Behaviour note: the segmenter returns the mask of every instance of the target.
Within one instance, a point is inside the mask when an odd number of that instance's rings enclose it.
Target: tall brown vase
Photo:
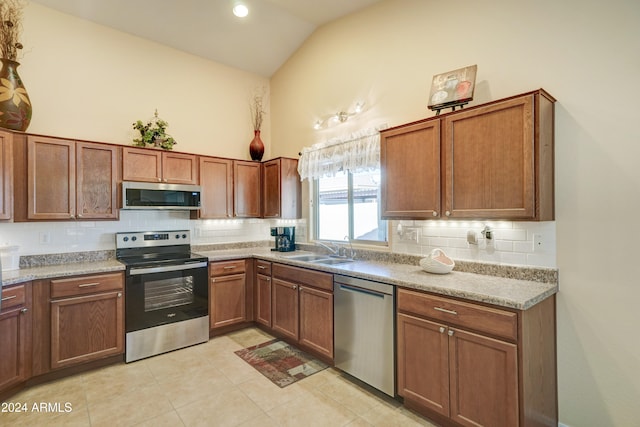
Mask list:
[[[261,161],[264,154],[264,145],[260,137],[260,130],[254,130],[254,137],[249,146],[250,154],[252,160],[257,161]]]
[[[17,72],[18,62],[4,58],[0,58],[2,65],[0,72],[0,127],[13,130],[24,131],[28,128],[32,115],[32,107],[29,97],[20,77]]]

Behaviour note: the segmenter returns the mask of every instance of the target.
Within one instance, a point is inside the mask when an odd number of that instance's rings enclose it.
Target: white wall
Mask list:
[[[168,132],[179,142],[173,150],[243,159],[249,159],[249,144],[253,137],[249,104],[255,89],[269,85],[268,79],[225,66],[83,20],[31,3],[24,12],[24,54],[19,71],[33,104],[33,119],[27,132],[129,145],[136,136],[131,124],[139,119],[145,121],[152,118],[156,107],[160,117],[169,122]],[[271,158],[270,125],[267,119],[261,135],[265,144],[265,159]]]
[[[472,64],[479,65],[474,105],[543,87],[556,98],[556,230],[560,291],[558,298],[558,350],[560,419],[569,426],[637,426],[640,414],[640,341],[637,337],[640,266],[636,241],[640,231],[637,214],[640,210],[640,132],[637,124],[640,68],[640,3],[635,0],[596,1],[558,0],[521,1],[501,0],[444,2],[421,0],[388,0],[318,29],[273,77],[271,83],[271,121],[275,155],[295,155],[302,147],[345,133],[382,123],[394,126],[433,115],[425,108],[432,75]],[[351,106],[358,100],[366,101],[366,111],[342,125],[315,132],[311,126],[317,118]]]

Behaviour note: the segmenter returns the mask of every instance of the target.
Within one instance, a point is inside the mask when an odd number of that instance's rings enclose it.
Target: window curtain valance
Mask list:
[[[378,168],[380,164],[380,135],[378,129],[368,129],[340,138],[334,138],[328,141],[316,144],[302,149],[301,156],[298,163],[298,171],[302,180],[307,179],[315,179],[328,176],[332,176],[341,171],[358,172]]]

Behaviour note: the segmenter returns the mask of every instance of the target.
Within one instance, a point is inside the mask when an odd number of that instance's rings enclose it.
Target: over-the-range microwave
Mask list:
[[[130,182],[126,181],[122,183],[122,209],[139,210],[196,210],[201,208],[201,186],[195,185],[189,185],[158,183]]]

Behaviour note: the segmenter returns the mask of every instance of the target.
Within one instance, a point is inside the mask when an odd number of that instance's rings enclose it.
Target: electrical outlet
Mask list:
[[[546,248],[546,243],[544,239],[542,234],[537,233],[533,235],[534,247],[534,251],[538,251],[547,249]]]
[[[51,236],[50,232],[40,232],[39,235],[39,243],[42,244],[49,244],[51,241]]]

